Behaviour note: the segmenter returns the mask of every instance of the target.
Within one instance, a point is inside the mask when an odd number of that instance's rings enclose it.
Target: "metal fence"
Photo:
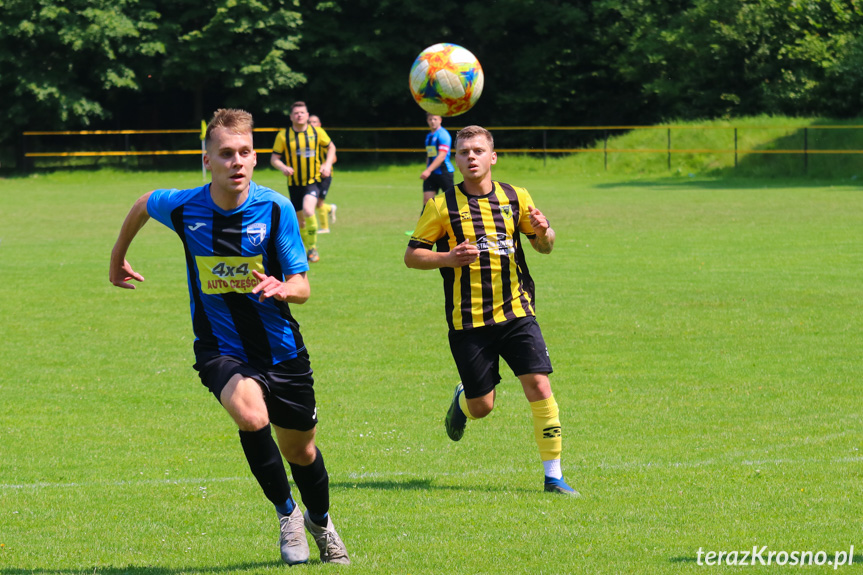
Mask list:
[[[810,157],[817,155],[863,154],[863,150],[854,148],[825,148],[812,145],[812,134],[825,131],[862,129],[860,125],[758,126],[680,126],[501,126],[488,128],[495,134],[497,152],[549,156],[571,154],[602,154],[604,169],[609,170],[609,154],[657,154],[664,157],[668,170],[672,169],[672,156],[680,154],[732,154],[735,168],[741,156],[755,154],[800,156],[804,171],[808,169]],[[125,159],[201,155],[200,129],[175,130],[26,131],[21,134],[19,166],[25,170],[42,165],[60,165],[84,158],[96,159],[115,158]],[[339,154],[374,154],[377,160],[384,155],[421,154],[425,151],[418,146],[417,132],[427,132],[425,127],[327,127],[337,144]],[[698,130],[724,130],[729,133],[728,148],[692,147],[692,138],[684,135]],[[740,133],[745,130],[764,130],[785,131],[784,135],[773,142],[779,147],[763,148],[741,145]],[[631,148],[609,147],[609,139],[623,132],[653,131],[655,137],[650,145]],[[259,143],[264,135],[274,138],[279,128],[255,128],[256,139]],[[257,153],[271,153],[271,147],[257,147]],[[453,132],[460,128],[446,127]]]

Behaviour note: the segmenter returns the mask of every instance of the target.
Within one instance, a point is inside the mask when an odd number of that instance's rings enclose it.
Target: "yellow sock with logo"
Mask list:
[[[458,400],[459,402],[459,406],[462,411],[468,420],[476,420],[476,418],[472,416],[468,408],[466,397],[463,391],[459,396]]]
[[[553,395],[545,399],[529,403],[532,412],[535,440],[538,446],[542,462],[560,459],[562,447],[561,427],[559,417],[559,411],[557,403]]]
[[[331,208],[329,204],[324,203],[321,207],[316,207],[316,215],[320,231],[321,230],[329,230],[329,221],[328,216]]]

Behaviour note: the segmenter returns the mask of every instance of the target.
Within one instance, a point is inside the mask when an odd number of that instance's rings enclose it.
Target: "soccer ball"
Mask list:
[[[422,51],[415,60],[410,70],[410,90],[415,101],[427,112],[445,117],[463,114],[472,108],[482,93],[484,77],[480,63],[472,53],[463,47],[449,43],[440,43],[429,47]]]

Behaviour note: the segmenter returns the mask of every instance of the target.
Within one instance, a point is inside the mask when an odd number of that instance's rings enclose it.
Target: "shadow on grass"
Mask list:
[[[801,187],[810,188],[822,185],[835,186],[847,186],[850,191],[857,192],[856,188],[863,186],[863,179],[853,180],[835,180],[808,178],[788,178],[729,177],[713,178],[703,175],[692,178],[684,177],[653,177],[643,176],[630,180],[623,180],[611,182],[597,183],[590,186],[599,189],[630,188],[641,188],[647,191],[657,189],[726,190],[737,188],[748,190],[757,189],[785,189]]]
[[[697,563],[697,557],[693,556],[680,556],[676,557],[669,558],[669,563],[683,563],[681,564],[690,563]]]
[[[182,573],[241,573],[265,568],[269,569],[280,568],[285,565],[280,561],[267,562],[243,563],[232,565],[215,566],[173,567],[145,566],[128,565],[124,567],[108,566],[95,566],[91,568],[57,569],[35,568],[20,568],[0,567],[0,575],[23,575],[27,574],[44,575],[65,575],[70,574],[95,575],[176,575]]]
[[[441,485],[435,484],[433,479],[408,479],[404,480],[363,480],[331,482],[330,488],[363,489],[390,491],[456,491],[489,492],[507,493],[520,492],[524,493],[541,492],[541,489],[534,490],[507,486],[483,485],[477,485],[466,482],[462,485]]]

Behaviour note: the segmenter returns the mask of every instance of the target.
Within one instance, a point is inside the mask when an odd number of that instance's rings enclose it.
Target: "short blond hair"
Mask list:
[[[487,140],[491,150],[494,151],[494,141],[491,132],[481,126],[475,125],[469,125],[458,131],[456,137],[456,148],[458,145],[459,140],[466,140],[474,137],[481,136],[485,137]]]
[[[217,109],[207,126],[205,137],[205,142],[208,146],[214,129],[220,128],[224,128],[239,134],[253,133],[254,124],[252,115],[244,110],[238,109]]]

